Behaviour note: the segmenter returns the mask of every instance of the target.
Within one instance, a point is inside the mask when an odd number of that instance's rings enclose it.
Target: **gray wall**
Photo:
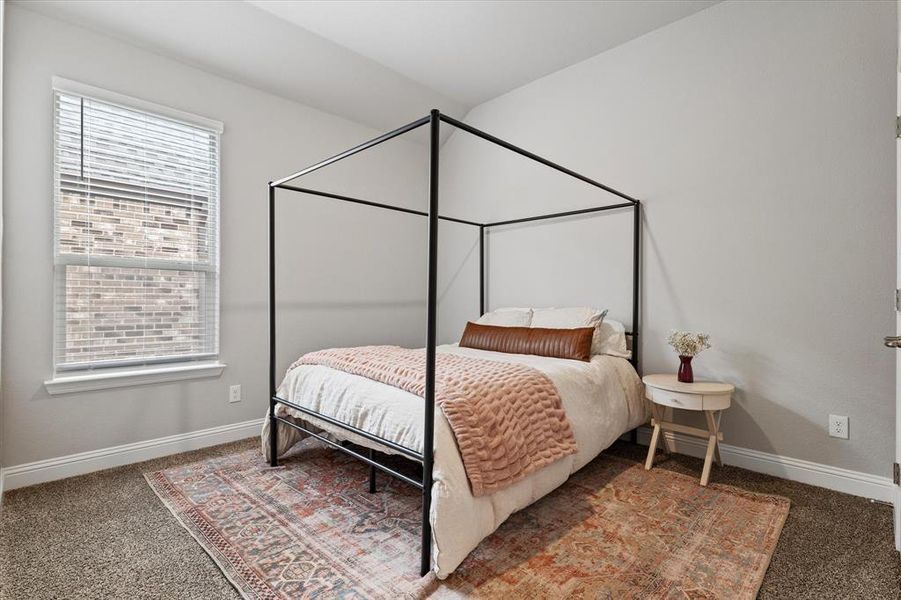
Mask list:
[[[7,10],[6,41],[3,217],[8,226],[3,249],[3,466],[8,466],[263,417],[267,403],[267,182],[378,134],[362,126],[214,76],[80,28],[11,5]],[[56,75],[223,121],[221,216],[221,360],[228,365],[221,378],[48,397],[42,382],[51,376],[52,275],[51,76]],[[425,220],[411,216],[387,215],[368,209],[354,209],[284,193],[279,224],[280,371],[301,352],[328,345],[377,343],[421,344],[424,330],[424,262],[416,249],[425,247]],[[304,181],[313,187],[420,208],[424,206],[427,161],[422,144],[395,140],[373,153]],[[227,404],[227,385],[243,384],[244,402]]]
[[[741,389],[723,424],[731,444],[887,476],[892,458],[894,357],[880,347],[880,337],[893,329],[895,182],[893,122],[895,107],[895,3],[746,3],[729,1],[479,106],[466,120],[645,200],[643,323],[644,372],[673,371],[676,361],[661,339],[671,327],[696,328],[711,332],[715,347],[696,360],[697,375],[731,380]],[[266,397],[266,253],[265,182],[376,134],[367,128],[199,71],[99,35],[12,6],[7,12],[4,114],[4,182],[3,455],[6,466],[261,417]],[[222,360],[230,365],[219,379],[49,397],[41,384],[51,373],[51,78],[54,74],[224,121],[222,161]],[[424,264],[415,248],[426,244],[420,220],[307,201],[303,215],[286,199],[280,223],[281,338],[280,370],[301,351],[329,345],[367,343],[422,343]],[[627,215],[611,215],[553,226],[523,227],[494,232],[490,242],[490,304],[605,304],[622,320],[628,320]],[[509,217],[594,204],[601,198],[586,188],[456,133],[443,149],[442,213],[475,218]],[[337,191],[422,208],[426,159],[423,146],[399,141],[308,183]],[[477,310],[476,237],[464,226],[444,224],[442,230],[441,336],[451,342]],[[828,413],[851,416],[850,441],[829,439],[824,432]],[[227,404],[226,387],[243,383],[245,400]]]
[[[724,418],[724,434],[729,444],[886,476],[893,460],[894,355],[881,347],[881,337],[894,330],[892,299],[895,277],[895,168],[896,4],[892,2],[725,2],[481,105],[468,114],[467,122],[641,198],[645,203],[643,246],[643,372],[674,372],[678,362],[663,340],[671,327],[709,331],[714,347],[695,360],[696,376],[723,379],[738,386],[736,401]],[[490,306],[592,304],[610,306],[612,315],[628,320],[628,214],[570,221],[558,227],[522,227],[495,233],[491,243]],[[444,149],[444,172],[456,175],[444,185],[443,212],[486,218],[502,218],[582,207],[610,199],[543,168],[457,133]],[[457,338],[462,323],[475,314],[477,296],[474,239],[456,236],[445,262],[441,330],[444,340]],[[827,438],[826,428],[828,413],[850,416],[850,441]]]

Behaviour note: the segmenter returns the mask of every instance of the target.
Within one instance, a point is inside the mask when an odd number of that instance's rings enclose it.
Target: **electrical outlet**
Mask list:
[[[829,436],[842,439],[849,439],[849,419],[847,416],[829,415],[829,428],[828,430]]]
[[[241,385],[232,385],[229,389],[229,397],[228,399],[229,403],[233,403],[240,402],[242,398],[241,389]]]

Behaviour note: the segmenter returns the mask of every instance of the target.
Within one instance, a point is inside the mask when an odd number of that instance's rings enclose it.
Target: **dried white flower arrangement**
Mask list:
[[[668,344],[673,347],[679,356],[694,357],[702,351],[711,347],[709,341],[710,338],[708,334],[674,330],[670,332],[667,340]]]

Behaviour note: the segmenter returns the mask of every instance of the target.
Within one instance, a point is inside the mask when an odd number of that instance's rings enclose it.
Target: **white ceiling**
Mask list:
[[[468,108],[392,70],[245,2],[229,0],[131,0],[13,0],[11,4],[62,19],[125,41],[213,73],[382,130],[391,129],[425,115],[433,107],[454,115],[465,115]]]
[[[380,63],[458,102],[471,107],[713,5],[715,0],[620,0],[588,1],[582,0],[522,1],[422,0],[417,2],[398,0],[369,1],[365,0],[287,2],[283,0],[246,0],[255,5]]]
[[[433,107],[461,118],[475,105],[710,6],[715,0],[553,1],[340,1],[208,0],[107,0],[12,0],[15,5],[69,21],[229,78],[383,130],[420,117]]]

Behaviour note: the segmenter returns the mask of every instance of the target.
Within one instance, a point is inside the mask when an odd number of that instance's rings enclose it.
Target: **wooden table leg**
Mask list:
[[[656,409],[655,418],[661,425],[661,430],[660,437],[663,442],[663,454],[670,454],[674,453],[669,437],[666,434],[666,430],[663,426],[664,423],[672,420],[672,412],[669,413],[669,419],[667,419],[668,410],[666,407],[654,404]]]
[[[718,465],[722,466],[722,460],[720,455],[718,439],[719,435],[719,419],[715,417],[714,412],[716,411],[706,410],[704,412],[707,423],[709,435],[707,449],[705,456],[705,460],[701,478],[701,485],[704,486],[708,485],[712,461],[715,458]]]
[[[716,451],[715,454],[718,465],[722,467],[723,463],[721,456],[720,446],[721,442],[720,429],[720,424],[723,412],[723,410],[718,410],[715,422],[716,423],[717,441]]]
[[[708,440],[707,450],[706,452],[704,464],[701,477],[700,486],[707,486],[709,478],[713,456],[717,443],[717,439],[716,435],[711,435]]]
[[[674,452],[664,430],[661,425],[665,420],[666,411],[664,407],[652,403],[651,407],[653,428],[647,457],[645,467],[647,471],[652,467],[657,457],[657,450],[662,436],[664,442],[662,451],[666,456],[670,456]]]
[[[722,411],[712,411],[708,410],[704,411],[708,427],[709,433],[717,438],[717,442],[715,446],[714,456],[718,466],[723,466],[719,445],[719,427]],[[718,413],[714,417],[714,412]]]
[[[650,470],[653,464],[661,429],[658,419],[655,418],[654,425],[649,445],[648,453],[645,464],[645,470]]]
[[[659,413],[659,420],[663,422],[668,421],[673,423],[673,409],[670,407],[665,407],[657,406]],[[662,435],[666,453],[671,454],[675,454],[676,452],[673,442],[668,435],[667,437],[665,430]],[[669,419],[667,419],[667,412],[669,412]]]

